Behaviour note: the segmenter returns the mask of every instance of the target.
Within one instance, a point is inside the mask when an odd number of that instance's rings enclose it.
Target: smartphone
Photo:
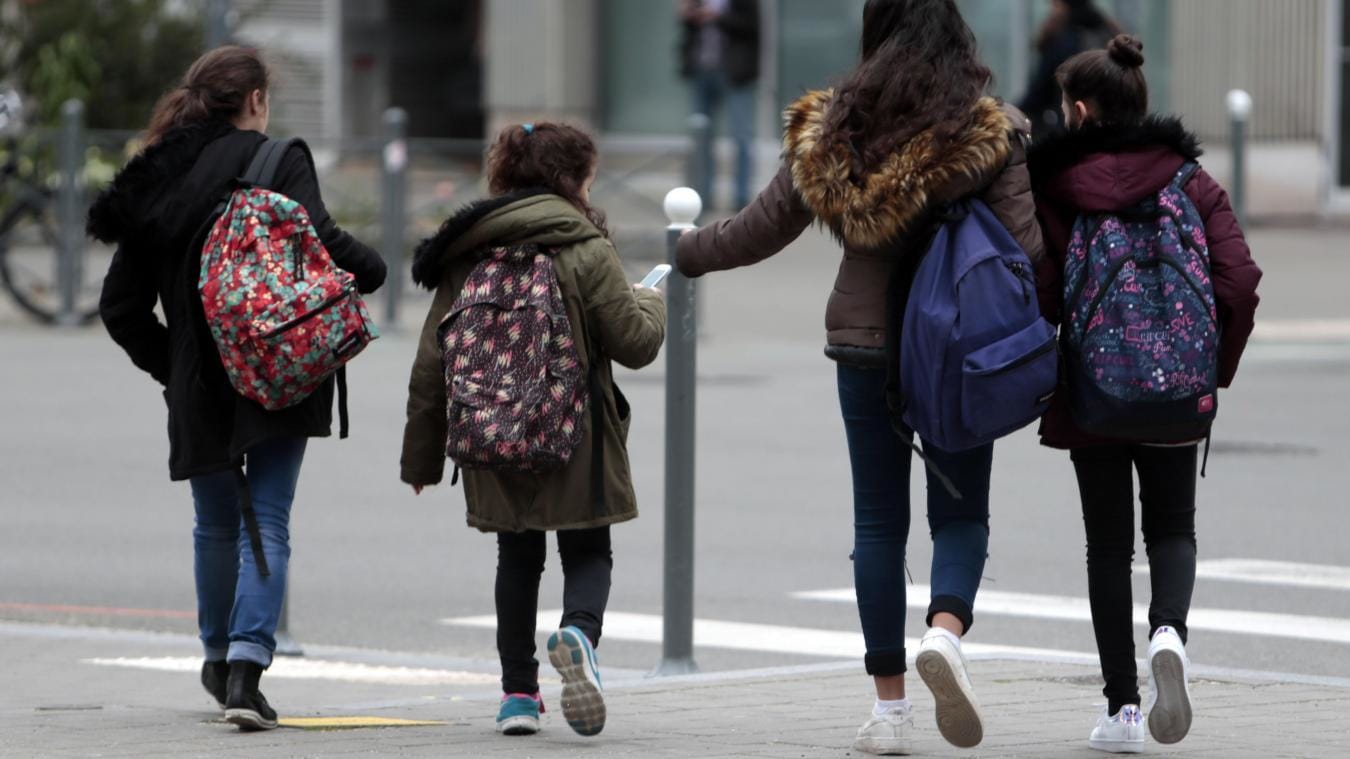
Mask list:
[[[671,266],[667,264],[659,264],[641,281],[640,285],[645,288],[655,288],[666,279],[672,270]]]

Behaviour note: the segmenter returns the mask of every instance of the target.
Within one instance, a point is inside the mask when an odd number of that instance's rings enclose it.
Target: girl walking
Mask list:
[[[190,481],[195,508],[194,563],[200,635],[206,653],[200,681],[232,722],[246,729],[275,728],[277,716],[259,690],[259,678],[271,663],[287,575],[290,513],[308,438],[330,436],[334,387],[331,377],[299,404],[274,412],[240,396],[231,385],[204,317],[198,283],[201,252],[199,229],[246,171],[265,140],[269,117],[269,71],[256,50],[228,45],[205,54],[190,67],[181,86],[163,96],[152,115],[143,151],[126,165],[89,211],[89,234],[118,246],[103,285],[100,313],[111,337],[127,352],[133,362],[163,387],[169,414],[170,478]],[[337,227],[325,209],[308,151],[299,143],[284,153],[271,188],[302,205],[334,264],[353,275],[361,293],[373,292],[384,282],[386,268],[378,254]],[[241,527],[241,504],[251,500],[265,560],[261,572],[246,530]],[[162,306],[163,323],[156,317],[155,304]]]
[[[1120,34],[1104,49],[1078,54],[1057,70],[1068,130],[1035,145],[1029,159],[1048,255],[1040,273],[1041,306],[1046,318],[1060,324],[1070,381],[1041,422],[1044,445],[1069,450],[1078,480],[1087,539],[1088,589],[1108,704],[1089,740],[1093,748],[1115,752],[1142,752],[1145,726],[1159,743],[1179,742],[1189,730],[1193,713],[1186,680],[1187,619],[1196,572],[1195,508],[1198,440],[1205,438],[1216,406],[1214,387],[1229,387],[1253,324],[1260,275],[1223,189],[1195,161],[1201,154],[1197,139],[1175,118],[1150,116],[1141,42]],[[1136,668],[1130,579],[1134,544],[1133,474],[1138,473],[1143,535],[1150,567],[1149,646],[1151,704],[1141,704]],[[1106,424],[1100,414],[1107,396],[1124,409]],[[1130,376],[1157,361],[1156,376]],[[1171,394],[1146,408],[1139,398]]]
[[[877,701],[856,734],[855,749],[876,754],[907,754],[911,749],[913,721],[905,683],[905,553],[910,524],[909,482],[912,452],[907,440],[896,432],[887,400],[887,290],[898,267],[913,265],[928,248],[937,210],[966,197],[981,198],[1034,261],[1042,252],[1023,151],[1030,124],[1020,112],[985,95],[991,74],[977,56],[975,39],[952,0],[869,0],[864,7],[860,63],[835,90],[811,92],[787,108],[782,167],[767,188],[734,218],[688,234],[678,242],[678,267],[689,277],[753,264],[781,251],[815,221],[827,226],[844,250],[826,313],[827,357],[837,362],[838,393],[852,469],[855,585],[866,650],[865,669],[874,679]],[[960,645],[972,624],[975,599],[988,550],[992,444],[953,454],[924,442],[924,453],[964,497],[959,500],[929,471],[927,517],[933,543],[932,594],[916,666],[937,701],[936,723],[945,739],[964,748],[981,742],[984,727]]]
[[[510,735],[537,734],[543,709],[534,654],[539,585],[546,555],[546,532],[555,532],[564,576],[563,617],[548,642],[549,657],[563,678],[562,711],[569,725],[581,735],[594,735],[603,729],[606,713],[595,655],[611,584],[612,561],[610,525],[636,518],[637,511],[626,449],[631,410],[612,379],[611,360],[636,370],[654,361],[664,340],[665,310],[659,291],[629,285],[600,213],[588,202],[598,152],[589,135],[564,124],[538,123],[505,128],[488,154],[487,171],[492,197],[464,208],[417,248],[413,280],[435,292],[412,371],[402,458],[402,479],[417,491],[442,480],[447,453],[466,465],[463,474],[469,526],[497,534],[498,560],[495,595],[504,694],[497,718],[497,731]],[[529,324],[554,319],[552,336],[535,344]],[[566,440],[565,451],[551,451],[551,464],[529,465],[531,457],[543,458],[550,441]],[[523,388],[541,378],[551,385],[540,395]],[[535,312],[531,297],[557,298]],[[548,355],[547,369],[532,362]]]

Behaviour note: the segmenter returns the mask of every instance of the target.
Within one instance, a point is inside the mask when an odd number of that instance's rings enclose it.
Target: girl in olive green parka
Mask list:
[[[608,597],[612,567],[609,525],[635,518],[637,511],[626,446],[630,416],[628,404],[613,382],[611,360],[636,370],[654,361],[664,340],[665,310],[660,292],[630,285],[599,213],[589,205],[589,187],[594,178],[597,156],[593,141],[581,131],[562,124],[539,123],[506,127],[488,154],[488,178],[493,197],[464,208],[418,248],[413,267],[414,281],[435,291],[412,370],[400,476],[417,491],[442,480],[447,456],[447,404],[439,327],[476,264],[489,248],[535,244],[558,251],[552,259],[584,375],[593,378],[591,403],[602,405],[585,413],[581,440],[565,467],[542,475],[483,469],[463,470],[469,525],[498,535],[498,568],[495,594],[504,695],[497,721],[498,731],[514,736],[538,732],[540,700],[534,644],[539,582],[545,562],[545,531],[556,531],[564,575],[564,612],[560,628],[549,640],[550,658],[563,677],[563,715],[577,732],[592,736],[604,726],[605,711],[594,654]],[[591,420],[604,419],[598,431]]]

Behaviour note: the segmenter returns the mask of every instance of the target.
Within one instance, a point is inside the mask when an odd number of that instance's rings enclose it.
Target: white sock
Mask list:
[[[873,715],[879,717],[891,712],[907,712],[911,710],[911,705],[908,698],[893,700],[887,700],[877,699],[874,704]]]
[[[938,633],[948,638],[959,650],[961,643],[961,638],[949,630],[941,627],[931,627],[929,633]]]

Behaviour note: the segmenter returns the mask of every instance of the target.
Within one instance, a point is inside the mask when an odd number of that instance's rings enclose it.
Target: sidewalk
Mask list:
[[[426,726],[332,730],[286,728],[247,735],[224,723],[196,682],[196,673],[94,664],[91,659],[133,658],[142,663],[173,658],[195,668],[195,641],[182,636],[0,622],[0,667],[6,687],[0,690],[0,756],[217,756],[282,757],[362,754],[383,756],[772,757],[849,757],[852,734],[870,706],[869,683],[857,662],[658,679],[629,671],[607,671],[609,723],[602,735],[588,739],[572,734],[558,714],[558,681],[544,681],[544,732],[529,739],[495,735],[495,664],[317,647],[302,662],[313,668],[343,662],[348,674],[292,679],[279,674],[298,660],[279,660],[264,688],[284,718],[356,716],[436,722]],[[1349,744],[1337,715],[1350,711],[1350,681],[1226,672],[1196,667],[1191,680],[1197,715],[1188,740],[1171,748],[1149,744],[1149,755],[1209,757],[1301,757],[1342,755]],[[961,751],[946,744],[935,730],[931,697],[915,677],[909,690],[916,709],[915,755],[1051,757],[1100,756],[1085,746],[1100,698],[1097,668],[1084,663],[975,659],[970,666],[986,718],[985,742],[975,750]],[[350,674],[364,665],[366,678]]]

